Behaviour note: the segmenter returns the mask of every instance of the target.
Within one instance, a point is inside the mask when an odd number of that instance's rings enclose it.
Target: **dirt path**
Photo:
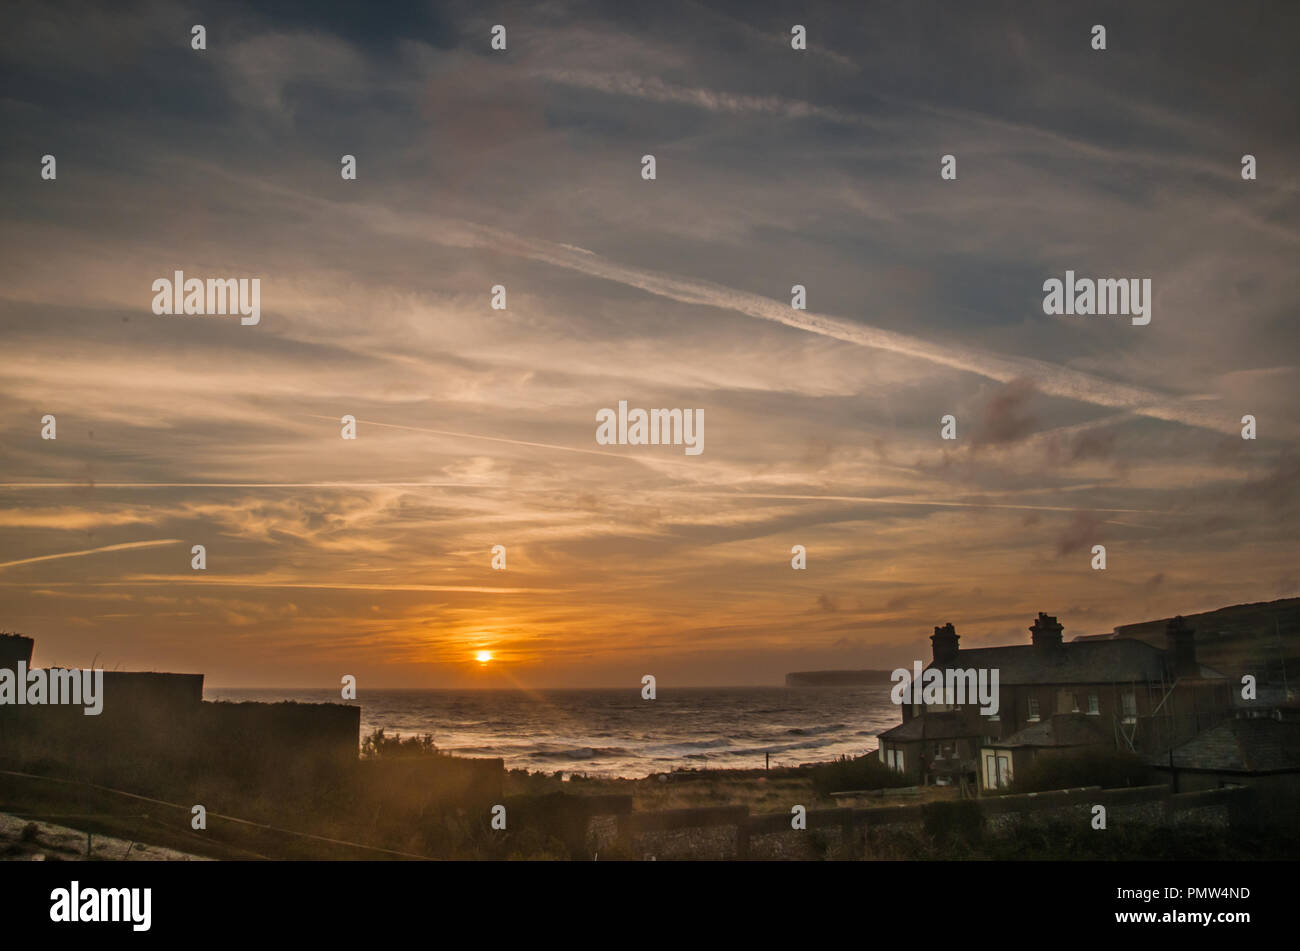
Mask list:
[[[0,860],[13,861],[210,861],[204,857],[175,850],[77,830],[72,828],[0,813]]]

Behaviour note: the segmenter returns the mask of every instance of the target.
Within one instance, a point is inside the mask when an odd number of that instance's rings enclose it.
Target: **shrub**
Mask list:
[[[906,786],[906,781],[897,773],[882,763],[874,752],[855,757],[842,756],[832,762],[816,766],[811,773],[814,791],[823,798],[833,792]]]
[[[1135,755],[1112,750],[1096,749],[1037,756],[1030,765],[1018,770],[1009,792],[1022,793],[1091,786],[1106,788],[1147,785],[1156,782],[1149,767]]]
[[[361,754],[362,758],[369,758],[405,756],[436,755],[438,751],[431,734],[417,735],[405,738],[398,734],[388,737],[383,728],[379,728],[363,739]]]

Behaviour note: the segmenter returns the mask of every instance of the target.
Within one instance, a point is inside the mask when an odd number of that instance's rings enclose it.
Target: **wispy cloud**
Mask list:
[[[634,683],[650,661],[679,682],[777,681],[796,651],[828,665],[884,666],[920,655],[933,624],[952,618],[972,643],[1001,643],[1043,609],[1103,632],[1115,623],[1295,592],[1293,512],[1300,370],[1290,304],[1299,295],[1294,41],[1263,18],[1184,18],[1171,38],[1172,2],[1115,12],[1111,32],[1127,46],[1102,55],[1037,7],[996,14],[908,2],[854,16],[817,0],[799,11],[810,48],[791,50],[787,14],[757,9],[736,16],[693,2],[636,14],[614,4],[537,6],[500,56],[483,46],[496,13],[469,3],[354,12],[324,4],[272,10],[237,1],[197,56],[153,0],[110,16],[59,2],[21,6],[0,43],[5,82],[0,211],[0,526],[6,627],[27,630],[59,657],[105,652],[127,666],[202,669],[220,683],[335,681],[341,663],[371,684],[461,685],[467,646],[498,644],[522,682]],[[1150,275],[1156,291],[1151,326],[1044,316],[1040,284],[1067,269],[1100,276]],[[709,422],[705,455],[595,444],[595,412],[624,398],[630,405],[704,408]],[[262,324],[150,313],[150,282],[174,271],[262,278]],[[208,547],[203,573],[162,545]],[[32,156],[58,154],[58,181],[41,180]],[[1086,556],[1104,542],[1112,569],[1094,573]],[[791,284],[808,287],[810,312],[790,308]],[[1241,181],[1238,159],[1256,153],[1260,178]],[[640,179],[643,154],[659,157],[658,180]],[[339,438],[344,413],[360,421],[357,441]],[[38,438],[43,415],[57,415],[58,439]],[[958,157],[958,179],[938,178],[945,153]],[[358,179],[340,178],[341,155],[357,156]],[[1239,419],[1256,416],[1259,439],[1240,439]],[[488,306],[495,284],[508,285],[508,309]],[[793,545],[808,549],[808,570],[790,569]],[[957,439],[941,438],[941,418],[953,415]]]

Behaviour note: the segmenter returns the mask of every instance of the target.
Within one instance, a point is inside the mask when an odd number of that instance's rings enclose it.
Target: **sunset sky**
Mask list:
[[[206,673],[209,685],[330,686],[351,673],[361,686],[615,686],[779,683],[786,670],[899,666],[929,655],[932,626],[952,620],[967,646],[1025,642],[1036,611],[1058,614],[1069,636],[1109,632],[1116,624],[1300,594],[1297,515],[1300,251],[1295,6],[1115,3],[1052,16],[1033,3],[816,5],[668,3],[441,4],[386,14],[382,6],[284,3],[275,16],[236,4],[9,5],[0,34],[0,216],[0,628],[35,636],[37,663]],[[1151,278],[1152,321],[1044,315],[1042,283],[1071,269],[1081,276]],[[178,270],[190,277],[261,278],[261,324],[243,327],[237,317],[153,315],[151,283]],[[705,448],[597,445],[596,412],[629,406],[703,409]],[[807,25],[808,50],[790,49],[791,24]],[[956,155],[958,180],[940,181],[941,155]],[[1092,24],[1107,25],[1107,50],[1090,49]],[[206,545],[207,570],[190,570],[191,545]],[[192,24],[207,26],[207,50],[190,49]],[[807,286],[807,312],[789,306],[794,283]],[[356,155],[358,180],[341,180],[342,155]],[[494,284],[507,286],[508,310],[488,306]],[[508,50],[488,47],[496,23],[507,26]],[[359,420],[355,442],[339,437],[343,414]],[[1092,545],[1106,545],[1108,569],[1091,570]],[[956,415],[958,439],[940,440],[943,415]],[[1258,181],[1241,178],[1244,153],[1258,158]],[[57,157],[57,180],[41,180],[42,155]],[[506,546],[508,570],[491,570],[492,546]],[[40,438],[42,415],[57,417],[57,440]],[[1240,438],[1244,414],[1257,417],[1258,440]],[[791,569],[791,546],[807,547],[807,570]],[[641,179],[642,155],[656,156],[657,180]]]

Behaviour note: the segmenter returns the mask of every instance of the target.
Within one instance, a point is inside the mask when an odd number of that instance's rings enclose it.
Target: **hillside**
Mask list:
[[[1284,665],[1287,679],[1293,683],[1300,682],[1300,598],[1236,605],[1198,614],[1183,615],[1195,633],[1198,660],[1204,664],[1234,678],[1244,673],[1253,673],[1263,682],[1281,683]],[[1115,627],[1115,636],[1135,638],[1165,648],[1165,628],[1169,617]]]

